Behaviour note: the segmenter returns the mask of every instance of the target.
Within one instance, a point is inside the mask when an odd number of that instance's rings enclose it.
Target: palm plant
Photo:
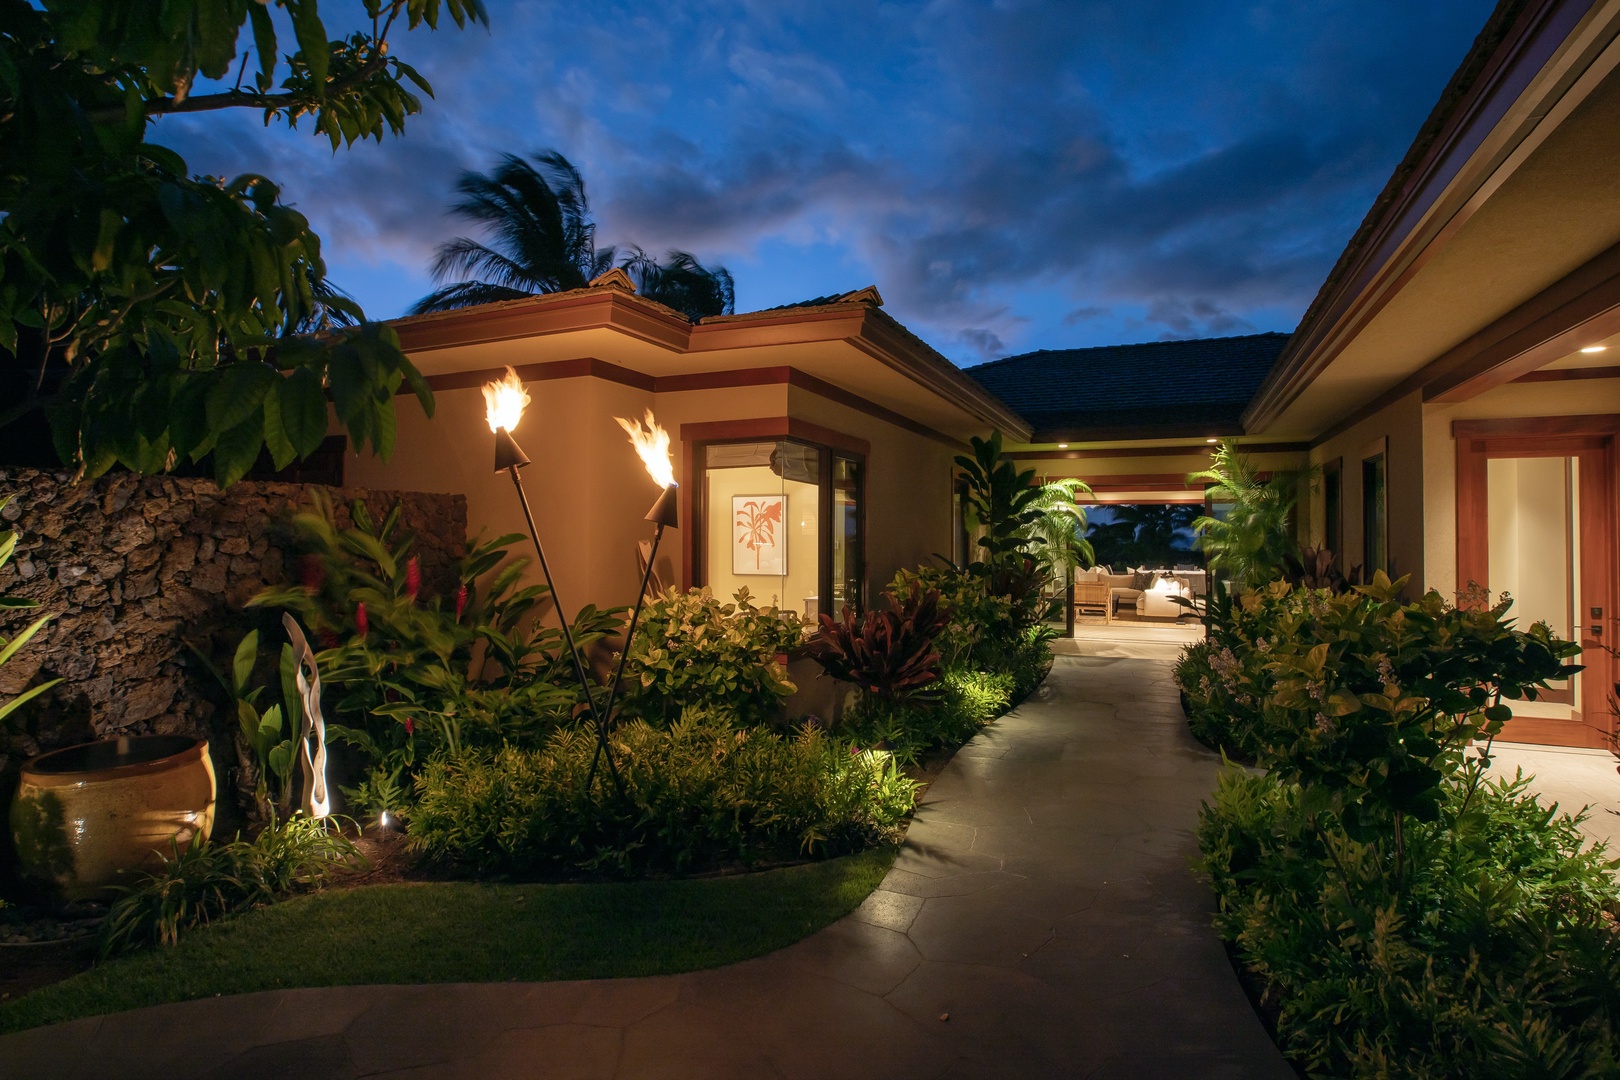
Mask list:
[[[1294,528],[1293,514],[1302,487],[1313,484],[1321,469],[1317,466],[1275,472],[1265,480],[1251,458],[1242,454],[1232,440],[1224,440],[1217,448],[1210,468],[1189,475],[1189,480],[1205,482],[1210,500],[1230,505],[1226,517],[1200,516],[1193,523],[1198,545],[1206,553],[1210,570],[1225,573],[1238,587],[1252,587],[1278,576],[1288,559],[1297,555],[1299,547]]]
[[[458,236],[438,247],[433,267],[434,280],[441,286],[411,307],[413,315],[580,288],[615,265],[615,247],[598,248],[583,176],[562,154],[550,150],[535,153],[530,160],[506,154],[491,173],[465,172],[455,186],[461,197],[450,207],[453,214],[481,225],[490,235],[490,243]],[[661,263],[633,244],[621,264],[637,286],[638,294],[682,312],[691,320],[734,311],[733,278],[724,267],[706,268],[687,251],[671,251]]]
[[[1065,478],[1047,482],[1040,487],[1031,505],[1041,511],[1040,515],[1026,527],[1026,535],[1041,542],[1040,557],[1050,571],[1069,573],[1083,565],[1096,562],[1092,545],[1085,537],[1087,526],[1087,512],[1078,502],[1080,495],[1092,495],[1091,488],[1078,478]]]

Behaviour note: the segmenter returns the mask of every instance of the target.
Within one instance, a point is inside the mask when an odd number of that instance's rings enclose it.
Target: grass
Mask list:
[[[397,884],[321,892],[251,912],[190,933],[175,946],[120,958],[0,1006],[0,1033],[173,1001],[285,988],[391,983],[537,981],[669,974],[721,965],[768,953],[798,940],[852,911],[880,883],[898,849],[888,847],[834,860],[733,877],[617,884],[565,885],[462,883]]]

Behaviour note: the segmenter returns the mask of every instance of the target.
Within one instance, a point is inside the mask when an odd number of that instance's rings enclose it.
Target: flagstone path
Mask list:
[[[1213,787],[1218,761],[1187,735],[1165,661],[1063,655],[1041,691],[960,751],[928,793],[892,871],[859,911],[792,947],[730,967],[676,976],[571,983],[360,987],[279,991],[151,1008],[0,1037],[0,1078],[331,1079],[355,1077],[583,1080],[590,1078],[928,1078],[963,1077],[1290,1080],[1293,1076],[1251,1010],[1210,927],[1211,895],[1189,868],[1197,806]]]

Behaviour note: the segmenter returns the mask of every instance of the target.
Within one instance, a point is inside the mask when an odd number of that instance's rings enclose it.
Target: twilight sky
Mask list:
[[[394,317],[432,287],[428,268],[435,245],[466,228],[443,213],[462,170],[491,168],[498,154],[557,148],[584,172],[601,243],[634,242],[653,252],[679,246],[732,269],[741,311],[877,284],[890,313],[959,364],[1030,350],[1292,328],[1491,11],[1489,0],[1255,0],[1251,2],[710,0],[566,4],[489,0],[491,28],[397,35],[392,48],[432,80],[437,96],[400,138],[335,153],[308,131],[265,130],[255,114],[166,117],[152,137],[181,151],[196,172],[269,174],[323,235],[330,274],[376,317]]]

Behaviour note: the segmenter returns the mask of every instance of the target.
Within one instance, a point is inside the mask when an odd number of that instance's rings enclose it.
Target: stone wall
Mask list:
[[[121,475],[76,485],[66,473],[0,469],[0,493],[15,496],[0,516],[20,534],[15,557],[0,573],[0,595],[29,597],[42,603],[38,610],[7,612],[0,624],[8,636],[43,612],[56,618],[0,671],[0,695],[9,696],[40,680],[61,676],[65,682],[13,715],[0,730],[0,781],[28,755],[110,734],[181,733],[211,736],[218,690],[185,645],[190,641],[219,658],[248,626],[269,617],[243,611],[243,602],[262,589],[295,576],[289,516],[308,502],[308,486],[244,481],[223,492],[208,480]],[[415,533],[427,595],[454,588],[454,566],[466,550],[466,504],[461,495],[325,489],[347,525],[347,506],[358,496],[378,520],[400,502],[403,528]]]

